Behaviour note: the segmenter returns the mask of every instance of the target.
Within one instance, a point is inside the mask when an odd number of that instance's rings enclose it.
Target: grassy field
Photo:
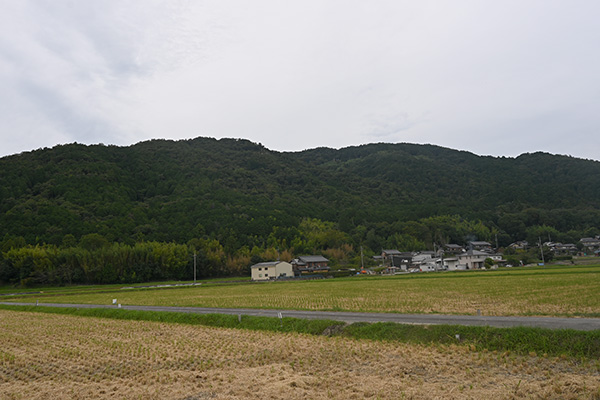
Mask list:
[[[256,331],[143,321],[125,321],[101,318],[85,318],[76,316],[0,310],[0,399],[163,399],[188,400],[211,399],[430,399],[527,399],[596,399],[600,397],[599,365],[597,361],[579,361],[571,358],[547,357],[534,354],[522,356],[510,352],[476,351],[472,345],[423,345],[288,333]]]
[[[574,266],[558,266],[515,268],[492,271],[477,271],[400,275],[389,277],[356,277],[294,282],[242,283],[222,283],[208,282],[198,287],[139,289],[122,290],[118,287],[96,287],[89,289],[73,288],[71,294],[67,288],[59,293],[46,292],[42,295],[6,296],[2,300],[55,302],[64,303],[109,304],[114,297],[123,305],[147,305],[256,308],[314,310],[334,310],[379,312],[474,314],[479,310],[485,315],[600,316],[600,265],[578,265]]]
[[[163,282],[141,283],[123,285],[125,284],[90,285],[57,286],[41,287],[31,287],[27,288],[11,286],[0,286],[0,296],[20,293],[27,294],[35,294],[41,292],[47,295],[65,294],[86,293],[114,291],[120,291],[123,287],[134,288],[144,288],[148,286],[165,286],[169,285],[173,286],[180,285],[190,285],[194,282],[168,281]],[[218,278],[199,280],[196,282],[204,284],[213,284],[236,283],[250,282],[250,277],[233,277],[231,278]]]

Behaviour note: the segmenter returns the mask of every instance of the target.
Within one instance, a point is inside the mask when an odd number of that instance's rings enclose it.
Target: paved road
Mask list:
[[[150,306],[140,306],[122,305],[121,309],[132,310],[178,312],[206,314],[225,314],[276,317],[281,313],[283,317],[290,317],[308,319],[326,319],[342,321],[347,323],[360,322],[391,322],[405,324],[416,324],[431,325],[442,324],[476,326],[511,327],[519,326],[536,327],[553,329],[596,330],[600,329],[600,318],[566,318],[544,317],[515,317],[456,315],[426,314],[365,313],[357,312],[298,311],[292,310],[271,310],[224,308],[176,307]],[[118,308],[114,305],[68,304],[47,303],[39,303],[39,306],[85,308]],[[33,305],[30,303],[0,302],[5,305]]]

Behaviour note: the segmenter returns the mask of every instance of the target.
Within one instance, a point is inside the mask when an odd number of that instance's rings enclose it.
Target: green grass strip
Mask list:
[[[0,305],[0,309],[15,311],[35,312],[78,316],[85,317],[108,318],[112,319],[150,321],[218,327],[268,331],[301,333],[317,335],[321,334],[328,328],[335,326],[344,326],[343,322],[328,320],[310,320],[285,317],[281,319],[271,317],[243,316],[223,314],[199,314],[191,313],[146,311],[100,308],[45,307],[35,306],[18,306]]]
[[[239,315],[141,311],[120,309],[88,308],[71,308],[0,305],[0,309],[15,311],[61,314],[86,317],[149,321],[278,332],[290,332],[317,335],[327,334],[357,339],[377,340],[432,345],[438,344],[443,345],[456,344],[472,346],[479,351],[508,351],[515,354],[545,356],[558,356],[582,359],[600,359],[600,330],[593,331],[557,330],[523,327],[507,328],[449,325],[412,325],[392,323],[356,323],[349,325],[339,321],[327,320],[310,320],[285,317],[281,319],[270,317],[242,316],[240,321]]]
[[[565,356],[584,359],[600,358],[600,331],[580,331],[565,329],[559,330],[525,327],[502,328],[474,326],[444,325],[409,325],[390,323],[355,323],[345,328],[343,334],[353,338],[404,342],[426,344],[464,344],[474,346],[476,350],[503,351],[509,351],[518,354],[526,355],[534,353],[539,356]]]

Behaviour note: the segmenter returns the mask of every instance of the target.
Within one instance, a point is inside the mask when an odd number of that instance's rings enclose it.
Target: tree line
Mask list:
[[[239,247],[228,242],[231,236],[193,238],[185,243],[146,241],[131,243],[110,242],[100,234],[87,234],[78,239],[72,234],[65,235],[61,244],[27,244],[23,237],[6,235],[0,243],[0,282],[24,286],[47,285],[129,283],[172,280],[191,280],[195,261],[197,278],[229,276],[248,276],[250,265],[264,261],[281,260],[288,261],[297,256],[307,254],[321,254],[330,259],[332,268],[358,267],[361,263],[361,252],[368,264],[372,264],[372,256],[380,254],[382,249],[392,248],[407,251],[431,250],[450,243],[464,244],[470,240],[486,240],[493,244],[502,233],[495,228],[490,228],[480,221],[469,221],[457,216],[438,216],[401,224],[371,228],[360,226],[348,233],[341,230],[338,224],[313,218],[304,218],[297,227],[275,227],[267,237],[251,246],[245,244]],[[532,244],[540,237],[575,242],[582,232],[573,232],[562,234],[549,226],[534,226],[527,230]],[[511,254],[513,262],[535,260],[537,256],[536,250],[519,254]]]

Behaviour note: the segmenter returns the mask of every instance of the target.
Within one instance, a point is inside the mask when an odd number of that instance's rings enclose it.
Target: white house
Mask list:
[[[432,253],[427,252],[423,252],[414,256],[412,260],[412,266],[419,269],[422,272],[432,272],[437,270],[437,264],[438,260],[434,258]]]
[[[437,271],[437,267],[435,263],[423,263],[425,264],[421,264],[419,268],[420,272],[433,272]]]
[[[412,264],[414,267],[418,267],[423,264],[431,263],[434,259],[432,254],[423,252],[413,256],[412,260]]]
[[[484,268],[484,263],[487,258],[490,258],[490,254],[486,252],[475,250],[469,250],[466,252],[458,255],[459,263],[465,265],[466,265],[467,269],[480,269]]]
[[[291,264],[283,261],[275,261],[271,262],[265,262],[256,264],[251,267],[251,279],[254,281],[268,280],[272,279],[276,279],[280,277],[294,277],[293,269]]]
[[[466,265],[462,264],[459,263],[459,261],[458,257],[453,257],[449,258],[444,258],[444,266],[446,266],[449,271],[463,270],[467,269]]]
[[[450,271],[457,270],[476,269],[480,269],[484,268],[485,259],[490,258],[496,261],[502,260],[501,255],[494,254],[490,254],[486,252],[475,250],[470,250],[465,252],[454,257],[444,259],[444,265],[446,265]]]

